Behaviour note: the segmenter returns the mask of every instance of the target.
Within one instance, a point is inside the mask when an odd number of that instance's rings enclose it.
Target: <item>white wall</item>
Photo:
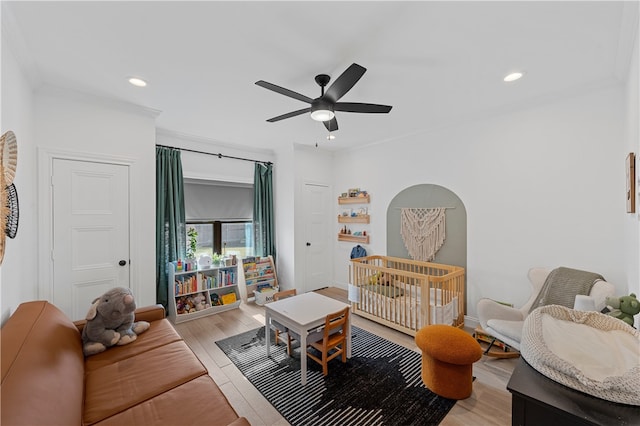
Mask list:
[[[412,185],[429,183],[444,186],[457,194],[466,206],[468,222],[467,316],[476,317],[476,302],[483,297],[490,297],[522,305],[531,293],[525,273],[532,266],[554,267],[565,266],[600,272],[623,293],[627,292],[628,271],[623,241],[624,177],[622,150],[624,109],[622,87],[615,87],[492,118],[445,128],[434,132],[336,155],[334,188],[337,193],[352,187],[361,187],[371,194],[371,244],[367,247],[369,254],[386,254],[386,213],[389,202],[398,192]],[[334,271],[335,283],[344,287],[348,279],[348,248],[336,243]]]
[[[625,139],[624,150],[620,157],[624,157],[630,152],[634,152],[636,156],[636,214],[625,214],[624,225],[625,259],[627,269],[629,293],[633,292],[640,298],[640,178],[640,162],[638,158],[640,154],[640,114],[639,101],[640,86],[639,82],[640,76],[640,59],[639,54],[640,48],[637,30],[627,78],[625,105],[626,109],[625,120]],[[640,314],[635,317],[635,326],[640,328]]]
[[[276,221],[275,226],[277,236],[276,240],[277,254],[276,270],[279,283],[282,289],[291,289],[295,287],[295,273],[298,263],[295,254],[295,227],[296,214],[294,202],[295,168],[294,170],[295,156],[293,144],[285,144],[277,149],[273,175],[274,191],[274,206]]]
[[[140,306],[156,303],[155,276],[155,112],[126,104],[116,103],[68,91],[47,88],[36,93],[35,138],[39,152],[58,152],[80,156],[116,158],[131,162],[130,171],[131,251],[131,287]],[[43,218],[49,215],[51,206],[46,201],[38,206],[38,217]],[[40,260],[41,270],[46,274],[47,259],[43,254]],[[40,229],[39,250],[43,249],[43,236],[48,230]],[[40,277],[41,286],[51,277]],[[30,172],[36,174],[35,166]]]
[[[37,299],[37,275],[35,266],[37,249],[36,184],[36,143],[34,139],[34,98],[31,86],[8,43],[3,28],[1,78],[1,116],[0,135],[11,129],[16,135],[18,147],[18,163],[14,183],[18,192],[20,208],[19,228],[15,239],[7,238],[4,258],[0,271],[1,294],[0,301],[2,324],[21,302]]]

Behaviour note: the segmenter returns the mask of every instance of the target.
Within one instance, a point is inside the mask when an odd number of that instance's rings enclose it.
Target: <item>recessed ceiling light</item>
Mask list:
[[[128,80],[130,84],[131,84],[138,87],[144,87],[148,84],[147,83],[146,81],[139,78],[133,77],[132,77]]]
[[[522,72],[514,72],[505,76],[503,80],[505,82],[512,82],[517,80],[523,77],[524,73]]]

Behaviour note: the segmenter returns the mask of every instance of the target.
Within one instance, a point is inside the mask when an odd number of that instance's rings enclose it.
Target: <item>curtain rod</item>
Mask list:
[[[190,152],[208,155],[216,156],[219,158],[226,158],[252,162],[257,163],[262,163],[268,165],[272,165],[272,162],[268,161],[257,160],[239,157],[226,155],[219,153],[212,153],[190,149],[173,147],[159,144],[156,144],[156,147],[170,148]]]

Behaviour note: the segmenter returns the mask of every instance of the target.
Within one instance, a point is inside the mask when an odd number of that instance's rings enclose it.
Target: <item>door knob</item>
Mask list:
[[[308,242],[307,241],[306,246],[311,246],[311,244],[312,243]]]
[[[125,266],[127,262],[124,260],[120,260],[119,263],[120,266]]]

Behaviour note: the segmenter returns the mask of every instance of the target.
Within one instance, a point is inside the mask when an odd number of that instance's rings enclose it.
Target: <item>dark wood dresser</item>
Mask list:
[[[640,407],[610,402],[578,391],[558,383],[544,376],[520,358],[507,386],[512,395],[512,425],[516,426],[589,425],[613,426],[617,425],[624,426],[640,425]]]

